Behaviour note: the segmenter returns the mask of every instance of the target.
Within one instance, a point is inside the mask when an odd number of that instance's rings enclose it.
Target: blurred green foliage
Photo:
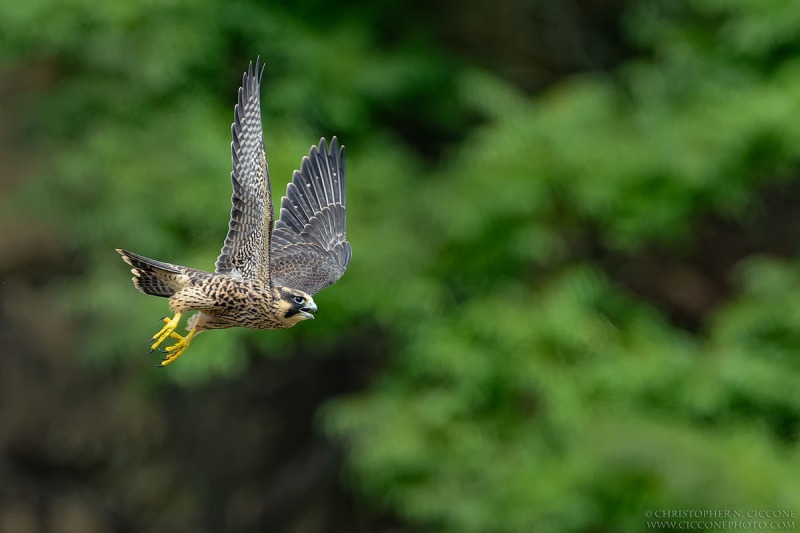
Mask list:
[[[259,54],[267,67],[263,90],[265,134],[275,195],[280,194],[301,157],[318,137],[338,134],[348,149],[348,232],[354,260],[343,281],[319,295],[320,319],[285,332],[229,331],[205,335],[192,345],[192,354],[158,377],[190,384],[244,371],[249,350],[273,356],[316,345],[324,352],[368,350],[379,340],[355,334],[376,325],[390,344],[387,368],[368,391],[331,402],[320,415],[326,434],[347,444],[350,482],[372,500],[422,527],[455,532],[642,531],[646,509],[800,509],[800,465],[797,454],[800,402],[800,262],[755,250],[736,260],[726,281],[733,289],[690,329],[678,327],[658,303],[629,288],[613,266],[657,250],[684,259],[708,217],[729,221],[743,232],[765,217],[763,194],[770,187],[800,188],[796,167],[800,144],[800,5],[790,1],[726,0],[634,4],[624,16],[625,35],[637,52],[617,68],[560,79],[538,95],[525,94],[508,81],[444,50],[424,24],[404,33],[388,31],[385,12],[359,4],[337,8],[311,1],[290,7],[249,2],[62,1],[5,3],[0,8],[0,67],[7,76],[35,67],[47,71],[47,90],[31,91],[18,101],[18,118],[44,168],[2,201],[22,224],[49,224],[68,248],[65,274],[47,286],[74,318],[82,355],[103,369],[130,369],[142,361],[134,356],[166,310],[165,301],[136,294],[112,249],[121,246],[162,260],[211,269],[225,231],[229,207],[229,130],[235,91],[247,61]]]

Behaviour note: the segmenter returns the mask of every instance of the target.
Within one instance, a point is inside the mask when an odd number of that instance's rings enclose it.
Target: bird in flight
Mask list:
[[[145,294],[169,298],[169,305],[174,315],[162,319],[165,324],[151,339],[151,353],[169,338],[176,339],[176,343],[162,350],[165,355],[159,366],[169,365],[184,353],[194,337],[205,330],[244,327],[266,330],[288,328],[304,320],[313,319],[317,308],[312,295],[337,281],[343,274],[351,259],[351,245],[346,239],[345,151],[334,136],[328,146],[324,137],[302,160],[300,171],[295,171],[280,205],[280,218],[273,226],[274,214],[267,160],[264,147],[260,105],[260,81],[264,71],[257,60],[254,68],[251,62],[239,90],[232,128],[232,207],[228,231],[213,273],[155,260],[121,249],[116,250],[131,267],[135,287]],[[175,331],[183,315],[190,311],[198,311],[188,319],[186,336]]]

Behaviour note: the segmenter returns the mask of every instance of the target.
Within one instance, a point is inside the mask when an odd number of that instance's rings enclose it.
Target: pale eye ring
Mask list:
[[[299,305],[305,303],[305,298],[301,296],[294,296],[293,299],[294,302]]]

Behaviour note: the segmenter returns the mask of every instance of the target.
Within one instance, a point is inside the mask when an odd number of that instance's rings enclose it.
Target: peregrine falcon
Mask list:
[[[205,330],[238,327],[269,329],[289,328],[301,321],[314,318],[317,307],[312,295],[337,281],[343,274],[353,254],[346,238],[345,151],[333,136],[329,147],[324,138],[303,158],[300,170],[295,172],[280,205],[280,218],[273,226],[274,214],[267,160],[264,147],[260,105],[260,79],[264,72],[257,59],[254,69],[251,63],[240,87],[232,128],[232,207],[228,231],[213,273],[150,259],[122,249],[116,250],[132,268],[134,286],[143,293],[168,298],[174,317],[161,319],[166,323],[151,339],[151,353],[170,337],[178,341],[162,351],[165,355],[159,366],[166,366],[183,354],[195,336]],[[174,332],[182,316],[189,311],[198,311],[188,319],[186,336]]]

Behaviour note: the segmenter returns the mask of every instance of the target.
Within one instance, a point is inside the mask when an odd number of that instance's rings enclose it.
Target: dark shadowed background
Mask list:
[[[648,512],[674,509],[781,510],[789,531],[800,525],[800,368],[800,3],[757,0],[654,1],[590,0],[271,2],[248,0],[26,0],[0,4],[0,531],[18,533],[184,532],[393,533],[423,532],[634,532],[669,528],[647,523]],[[224,239],[230,207],[230,125],[241,74],[258,55],[266,66],[262,92],[266,144],[275,194],[279,196],[311,144],[336,134],[348,149],[348,234],[355,256],[342,281],[317,296],[318,318],[287,331],[226,330],[203,334],[174,366],[157,370],[147,342],[168,310],[166,301],[137,293],[115,247],[210,271]]]

